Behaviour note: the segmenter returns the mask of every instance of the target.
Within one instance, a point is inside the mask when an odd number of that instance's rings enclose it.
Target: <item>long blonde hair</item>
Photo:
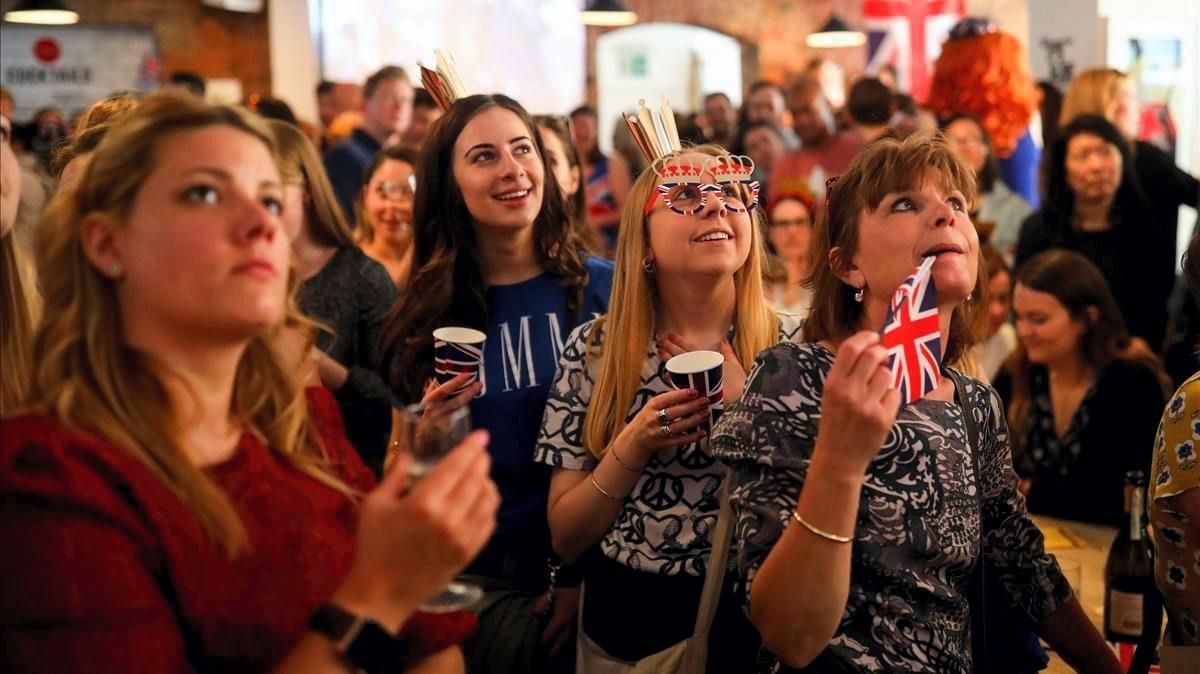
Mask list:
[[[1066,125],[1080,115],[1097,115],[1108,119],[1110,109],[1121,93],[1121,89],[1132,81],[1128,75],[1118,70],[1110,68],[1093,68],[1080,73],[1073,78],[1064,97],[1059,124]]]
[[[95,434],[133,456],[155,474],[194,514],[215,543],[232,558],[249,544],[244,527],[225,492],[188,459],[177,438],[178,425],[164,380],[172,375],[169,365],[124,344],[120,329],[120,306],[113,281],[98,272],[85,255],[81,242],[81,224],[88,217],[101,217],[119,225],[125,221],[144,182],[160,160],[160,144],[173,133],[225,124],[255,137],[274,152],[274,139],[260,121],[234,108],[209,106],[180,96],[165,94],[147,98],[102,139],[76,188],[63,193],[51,203],[41,222],[37,253],[45,300],[44,318],[35,333],[33,349],[34,374],[28,399],[33,409],[50,415],[67,427]],[[229,413],[285,462],[323,483],[350,496],[353,492],[327,470],[326,454],[310,422],[302,389],[270,345],[274,332],[252,337],[238,364]],[[305,325],[293,302],[297,283],[294,273],[289,280],[286,324]]]
[[[657,174],[647,169],[634,183],[622,214],[615,254],[616,263],[608,314],[596,321],[589,336],[589,358],[599,357],[599,366],[583,428],[584,447],[599,459],[626,424],[626,417],[639,386],[647,349],[655,327],[657,292],[643,269],[643,258],[647,243],[647,221],[642,208],[656,188]],[[779,318],[764,298],[762,276],[766,264],[760,208],[752,211],[750,251],[746,261],[734,274],[736,305],[734,350],[741,365],[748,367],[759,352],[779,341]],[[684,150],[719,157],[728,153],[717,145],[702,145]],[[603,346],[598,339],[601,328],[604,332]]]
[[[40,302],[36,286],[36,275],[18,236],[12,230],[0,239],[0,316],[5,317],[0,332],[0,417],[24,400],[28,392],[32,363],[31,359],[33,335],[39,312]]]

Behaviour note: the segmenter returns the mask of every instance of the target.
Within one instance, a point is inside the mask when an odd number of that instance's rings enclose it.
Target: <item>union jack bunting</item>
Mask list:
[[[903,406],[921,399],[940,383],[940,362],[941,358],[940,329],[936,292],[931,270],[936,257],[926,258],[898,288],[893,296],[890,309],[881,332],[881,343],[888,351],[888,366],[892,376],[892,385],[901,393]]]
[[[933,72],[932,66],[940,54],[942,45],[952,28],[964,15],[964,0],[863,0],[862,7],[862,23],[868,35],[868,59],[867,72],[875,76],[888,64],[897,70],[899,89],[909,92],[917,101],[924,101],[928,94]]]
[[[483,356],[483,344],[470,344],[456,343],[435,339],[435,363],[434,372],[436,380],[440,384],[445,383],[462,373],[473,373],[472,377],[458,390],[462,390],[478,380]]]

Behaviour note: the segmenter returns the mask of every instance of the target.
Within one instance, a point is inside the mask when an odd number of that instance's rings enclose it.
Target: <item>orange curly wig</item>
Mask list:
[[[979,119],[991,138],[994,151],[1001,159],[1010,156],[1027,128],[1037,106],[1036,87],[1025,58],[1023,45],[1012,35],[997,32],[988,34],[947,40],[936,63],[926,107],[942,119],[956,113],[970,113]]]

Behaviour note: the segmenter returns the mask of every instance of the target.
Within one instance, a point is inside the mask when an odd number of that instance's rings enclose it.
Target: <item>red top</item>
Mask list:
[[[247,531],[250,547],[231,561],[212,543],[195,516],[140,461],[97,437],[71,432],[45,416],[25,415],[0,421],[0,670],[13,672],[159,674],[195,672],[265,672],[277,664],[303,635],[311,612],[332,595],[350,566],[357,522],[356,505],[343,495],[286,465],[251,435],[244,434],[232,459],[205,470],[230,497]],[[306,390],[313,422],[329,453],[333,470],[352,487],[368,492],[375,480],[346,440],[337,404],[325,388]],[[473,614],[418,615],[404,627],[413,642],[430,654],[459,642],[476,626]]]

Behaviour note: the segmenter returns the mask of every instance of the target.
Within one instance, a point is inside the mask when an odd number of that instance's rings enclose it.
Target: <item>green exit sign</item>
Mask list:
[[[646,78],[648,71],[648,61],[645,52],[628,55],[623,61],[623,74],[633,77],[642,78]]]

